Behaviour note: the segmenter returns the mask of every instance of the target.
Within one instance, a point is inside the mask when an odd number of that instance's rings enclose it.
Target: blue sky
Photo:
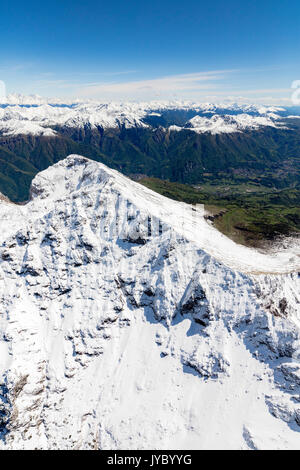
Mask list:
[[[48,96],[111,99],[192,99],[202,101],[219,101],[227,98],[245,101],[287,104],[290,98],[292,80],[300,80],[300,4],[299,0],[223,1],[205,2],[198,0],[153,0],[149,2],[133,0],[108,2],[90,0],[32,1],[16,1],[1,4],[0,19],[1,53],[0,58],[0,79],[6,83],[7,92],[32,93]]]

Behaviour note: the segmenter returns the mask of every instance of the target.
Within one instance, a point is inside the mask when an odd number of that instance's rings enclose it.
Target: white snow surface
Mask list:
[[[282,118],[272,112],[266,112],[265,116],[255,116],[244,113],[233,115],[219,115],[215,114],[209,118],[200,116],[196,116],[188,121],[184,128],[190,129],[198,133],[203,133],[208,132],[212,134],[217,134],[238,132],[242,132],[246,130],[256,130],[262,127],[267,126],[277,128],[286,128],[278,121]]]
[[[143,120],[148,116],[160,116],[160,112],[166,110],[193,110],[197,112],[207,113],[208,117],[196,116],[190,120],[182,127],[170,126],[169,130],[176,130],[189,129],[199,133],[209,132],[214,134],[218,133],[241,132],[247,129],[257,129],[263,126],[282,127],[281,118],[277,113],[285,110],[281,108],[250,105],[197,103],[176,101],[172,102],[142,102],[138,103],[130,102],[119,103],[115,102],[105,103],[91,102],[77,102],[64,104],[58,100],[47,100],[37,96],[24,97],[20,95],[9,95],[8,99],[2,99],[3,103],[0,109],[0,135],[36,135],[55,136],[54,127],[81,128],[88,125],[91,129],[101,127],[102,129],[124,127],[128,128],[135,127],[149,127]],[[223,108],[239,114],[233,115],[221,114]],[[254,115],[248,113],[257,113]]]
[[[299,286],[300,252],[297,243],[268,255],[237,245],[215,230],[204,218],[205,212],[202,206],[191,207],[163,197],[100,164],[80,156],[73,155],[37,175],[32,184],[31,200],[23,207],[0,199],[0,296],[0,449],[300,449],[300,299]]]
[[[16,105],[0,108],[0,133],[7,135],[25,134],[40,135],[42,129],[48,135],[53,135],[56,133],[51,128],[55,126],[74,128],[84,127],[86,125],[95,128],[99,126],[103,128],[114,128],[119,126],[132,127],[148,127],[140,120],[146,115],[145,111],[137,106],[132,108],[130,105],[98,104],[79,104],[69,107],[55,106],[47,104],[32,106],[22,106]]]

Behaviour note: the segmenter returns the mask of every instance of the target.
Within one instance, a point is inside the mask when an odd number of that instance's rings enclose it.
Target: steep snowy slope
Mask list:
[[[72,155],[37,176],[33,181],[31,201],[22,207],[0,200],[0,297],[0,449],[38,448],[83,449],[147,448],[166,449],[182,448],[285,449],[300,447],[300,341],[299,246],[271,254],[263,254],[237,245],[220,234],[205,221],[203,207],[191,207],[164,198],[100,164]]]

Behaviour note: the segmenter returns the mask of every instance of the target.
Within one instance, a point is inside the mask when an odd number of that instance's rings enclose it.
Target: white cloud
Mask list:
[[[150,99],[160,97],[164,99],[173,97],[178,94],[195,93],[206,90],[211,90],[216,88],[215,81],[224,78],[230,71],[223,70],[217,71],[204,72],[176,75],[152,79],[136,81],[118,82],[113,82],[109,83],[105,82],[86,85],[81,86],[77,91],[78,97],[95,98],[109,98],[114,99],[118,98],[129,99]]]
[[[136,70],[121,70],[113,72],[103,71],[96,72],[92,71],[76,73],[72,76],[66,76],[62,77],[52,73],[42,73],[32,79],[26,93],[35,93],[65,99],[96,99],[102,101],[122,101],[181,100],[205,102],[215,102],[232,101],[248,103],[279,104],[291,105],[292,90],[288,88],[260,88],[252,89],[245,83],[250,82],[247,78],[248,74],[255,72],[255,69],[251,70],[230,69],[232,70],[217,70],[202,72],[181,74],[165,76],[152,79],[134,80],[125,79],[125,74],[135,74]],[[260,82],[256,81],[256,86]]]

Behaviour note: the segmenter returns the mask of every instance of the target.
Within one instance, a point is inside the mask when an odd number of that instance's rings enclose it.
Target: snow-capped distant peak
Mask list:
[[[205,132],[218,133],[241,132],[247,129],[257,129],[262,126],[281,127],[281,117],[278,113],[282,112],[283,108],[257,106],[253,105],[195,103],[187,102],[161,102],[139,103],[126,102],[122,103],[74,102],[69,103],[46,99],[36,95],[27,97],[19,95],[9,95],[0,106],[0,134],[9,135],[25,134],[46,135],[53,135],[52,127],[82,128],[86,126],[92,129],[100,128],[104,129],[117,128],[149,127],[145,120],[147,117],[160,118],[166,110],[179,111],[191,111],[198,114],[181,127],[174,122],[170,129],[179,131],[183,128],[192,130],[200,133]],[[10,121],[9,125],[5,122]],[[44,132],[41,128],[45,128]]]
[[[277,128],[283,128],[283,124],[276,122],[282,118],[274,113],[269,113],[263,116],[255,116],[244,113],[241,114],[231,115],[218,115],[216,114],[210,117],[196,116],[188,121],[184,128],[192,130],[198,133],[203,133],[207,132],[213,134],[241,132],[248,130],[256,130],[262,127],[267,126]]]
[[[37,123],[28,121],[23,121],[7,120],[3,122],[0,120],[0,133],[4,136],[29,135],[48,137],[52,137],[56,135],[56,133],[53,129],[42,126]]]

